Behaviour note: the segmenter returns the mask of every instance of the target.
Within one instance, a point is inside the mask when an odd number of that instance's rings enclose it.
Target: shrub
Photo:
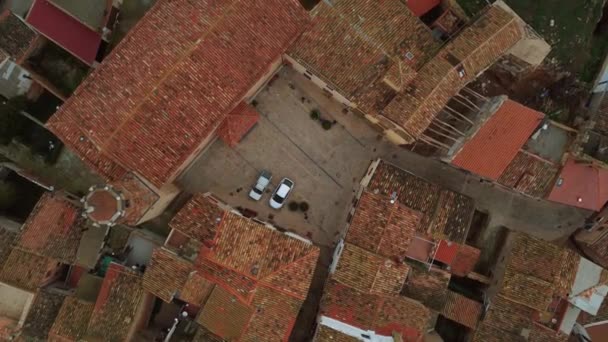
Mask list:
[[[320,118],[320,111],[317,109],[313,109],[312,111],[311,109],[310,115],[311,119],[315,120],[319,120]]]
[[[299,206],[298,202],[294,201],[291,201],[288,205],[289,210],[292,211],[297,211],[299,207]]]
[[[309,209],[309,204],[306,202],[301,202],[299,205],[299,209],[303,212],[307,212]]]
[[[331,129],[332,125],[333,125],[331,121],[327,120],[323,120],[321,124],[322,124],[323,129],[327,130]]]

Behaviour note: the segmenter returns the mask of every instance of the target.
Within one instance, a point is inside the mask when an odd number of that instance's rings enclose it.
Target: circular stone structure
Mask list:
[[[125,201],[122,194],[109,185],[105,185],[103,186],[94,186],[89,189],[89,192],[86,197],[82,199],[85,210],[83,215],[97,225],[102,225],[113,226],[118,220],[124,216],[125,212]]]

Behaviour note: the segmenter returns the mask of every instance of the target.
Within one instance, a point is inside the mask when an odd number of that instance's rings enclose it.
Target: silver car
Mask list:
[[[285,177],[278,185],[270,199],[269,203],[272,208],[276,209],[280,209],[285,203],[287,198],[295,185],[293,181]]]
[[[266,171],[262,171],[257,180],[256,184],[254,185],[249,193],[249,197],[256,201],[260,200],[266,187],[267,187],[270,182],[272,178],[272,174],[270,172]]]

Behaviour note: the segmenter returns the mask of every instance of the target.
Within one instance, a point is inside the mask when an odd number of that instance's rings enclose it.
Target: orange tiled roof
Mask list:
[[[241,140],[253,127],[258,121],[259,117],[259,113],[250,105],[244,102],[242,102],[225,118],[218,129],[218,135],[220,139],[230,147],[235,147]]]
[[[383,294],[398,294],[401,290],[409,271],[409,267],[405,264],[388,259],[381,256],[365,250],[349,243],[346,243],[340,257],[336,270],[332,277],[334,280],[363,292],[367,292]]]
[[[362,195],[359,201],[348,231],[347,242],[355,245],[388,258],[404,258],[409,244],[416,232],[422,218],[422,214],[396,202],[391,204],[390,198],[382,195],[377,195],[366,191]]]
[[[600,211],[608,201],[608,169],[582,161],[580,162],[573,159],[568,159],[561,171],[558,180],[553,187],[547,199],[568,205],[595,211]]]
[[[442,308],[441,313],[444,317],[461,324],[472,329],[475,329],[478,323],[482,310],[482,303],[473,300],[453,291],[448,291],[445,306]]]
[[[390,197],[393,193],[397,193],[397,201],[407,207],[424,215],[417,230],[419,234],[436,239],[447,239],[457,243],[464,243],[474,211],[474,201],[470,198],[461,194],[442,188],[436,184],[430,183],[395,166],[383,161],[377,167],[367,188],[371,192]]]
[[[544,118],[544,114],[531,109],[514,101],[506,99],[500,107],[483,125],[479,130],[461,149],[452,160],[452,164],[489,179],[496,180],[502,175],[532,134],[538,127]]]
[[[307,241],[284,234],[259,223],[222,208],[210,198],[196,194],[169,224],[176,232],[187,231],[190,238],[204,240],[198,255],[189,262],[168,251],[155,251],[144,278],[144,285],[147,290],[166,301],[171,299],[167,294],[177,293],[179,298],[202,307],[198,322],[210,332],[226,339],[239,338],[246,340],[283,340],[289,337],[296,316],[308,292],[319,254],[319,250]]]
[[[433,310],[440,311],[447,299],[448,284],[451,278],[449,273],[436,267],[431,267],[430,270],[428,265],[412,264],[407,280],[401,292],[401,295],[411,298],[420,302]]]
[[[464,30],[444,47],[442,51],[420,69],[416,78],[383,110],[382,114],[404,128],[409,134],[415,138],[419,137],[449,100],[478,75],[523,38],[524,32],[522,23],[512,14],[497,6],[491,6],[478,20]],[[453,57],[448,59],[461,61],[456,66],[447,60],[448,53]],[[458,67],[463,67],[464,75],[460,75]]]
[[[458,250],[455,257],[450,266],[450,273],[457,276],[463,277],[473,271],[480,257],[481,251],[478,249],[468,245],[464,244],[458,246]]]
[[[498,180],[499,183],[513,189],[517,190],[534,197],[544,198],[550,190],[554,182],[559,171],[559,167],[552,163],[522,150],[516,156],[502,174]]]
[[[296,0],[269,0],[264,2],[237,0],[217,2],[160,0],[105,60],[80,86],[73,95],[48,122],[48,127],[93,168],[104,176],[114,179],[128,171],[134,171],[158,187],[171,182],[188,158],[234,108],[307,25],[308,15]]]
[[[4,282],[22,289],[33,292],[41,286],[46,274],[49,270],[57,265],[57,261],[49,258],[29,253],[17,248],[13,248],[5,263],[0,273],[0,281]]]
[[[111,184],[124,195],[125,200],[129,201],[129,206],[126,210],[125,217],[121,219],[121,222],[128,225],[136,225],[145,214],[159,199],[159,195],[156,193],[133,173],[127,173],[125,176]]]
[[[176,289],[183,287],[186,282],[193,267],[189,262],[181,258],[174,253],[163,248],[156,248],[153,252],[149,265],[143,277],[143,285],[148,291],[153,293],[158,297],[166,302],[171,302],[177,294]]]
[[[319,3],[311,13],[313,18],[313,26],[303,34],[289,50],[288,54],[316,75],[324,80],[353,102],[360,103],[367,107],[376,102],[381,102],[384,95],[381,90],[383,77],[390,69],[404,75],[414,74],[419,65],[425,62],[438,46],[429,28],[413,14],[401,0],[387,0],[380,2],[373,0],[340,0],[330,5],[325,2]],[[405,56],[411,52],[411,60]]]
[[[94,303],[84,301],[75,297],[67,297],[64,301],[61,307],[54,323],[49,333],[49,338],[51,339],[56,338],[57,340],[64,339],[64,341],[78,341],[83,338],[87,328],[89,320],[93,311]]]
[[[131,328],[135,321],[136,314],[142,302],[144,294],[141,276],[130,269],[112,262],[108,268],[94,307],[85,337],[85,340],[121,341],[126,339]]]
[[[72,264],[75,261],[76,255],[83,233],[84,223],[82,218],[79,214],[79,208],[65,199],[55,196],[50,193],[45,193],[39,201],[23,226],[22,231],[17,240],[16,245],[23,250],[35,254],[55,259],[64,263]]]

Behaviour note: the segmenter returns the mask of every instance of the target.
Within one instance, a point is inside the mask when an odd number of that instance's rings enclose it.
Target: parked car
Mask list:
[[[272,195],[269,202],[270,206],[275,209],[280,209],[285,203],[287,198],[295,185],[294,182],[287,178],[284,178],[279,184]]]
[[[262,171],[259,176],[256,183],[252,188],[249,194],[249,197],[257,201],[261,199],[262,196],[265,189],[271,181],[272,177],[271,173],[267,171]]]

